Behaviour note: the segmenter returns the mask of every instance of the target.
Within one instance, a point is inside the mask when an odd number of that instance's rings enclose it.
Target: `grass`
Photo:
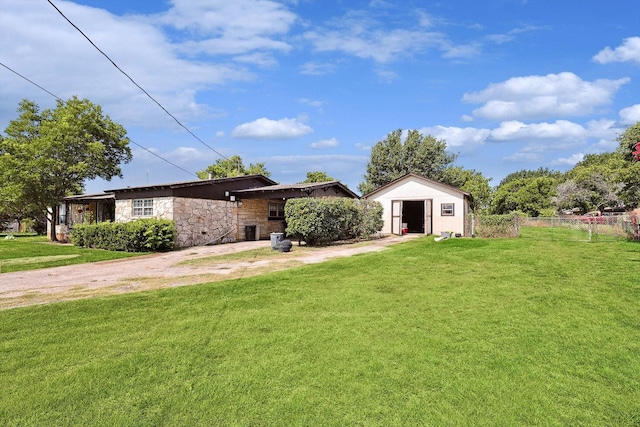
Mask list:
[[[385,250],[254,277],[179,288],[0,311],[0,419],[3,425],[522,425],[639,425],[640,421],[640,244],[628,242],[591,243],[522,239],[454,239],[437,243],[421,238]]]
[[[22,237],[11,240],[0,239],[0,273],[12,272],[67,265],[94,262],[130,257],[140,255],[139,253],[115,252],[95,249],[80,248],[70,245],[49,242],[46,237],[40,236],[38,237]]]

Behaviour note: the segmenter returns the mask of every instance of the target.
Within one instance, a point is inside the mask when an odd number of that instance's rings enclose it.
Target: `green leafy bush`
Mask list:
[[[474,215],[473,219],[474,223],[474,235],[480,237],[495,238],[514,237],[518,237],[520,232],[519,221],[520,216],[516,212],[508,214],[500,215]]]
[[[285,217],[287,225],[286,233],[290,236],[295,236],[310,245],[317,245],[341,239],[349,239],[365,237],[374,234],[382,229],[382,205],[376,202],[343,198],[300,198],[288,200],[285,206]]]
[[[176,232],[173,221],[161,219],[141,219],[125,223],[119,223],[105,222],[93,224],[76,224],[71,232],[71,239],[74,245],[81,247],[94,248],[116,251],[139,252],[153,252],[173,250]]]

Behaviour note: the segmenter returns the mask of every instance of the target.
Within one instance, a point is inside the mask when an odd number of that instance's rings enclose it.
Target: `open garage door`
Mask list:
[[[396,200],[392,201],[392,215],[391,230],[392,234],[400,235],[404,232],[422,234],[432,234],[432,200]]]

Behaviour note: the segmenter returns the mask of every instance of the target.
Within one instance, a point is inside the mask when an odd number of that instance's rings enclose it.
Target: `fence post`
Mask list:
[[[475,237],[475,216],[473,212],[471,215],[471,236],[474,237]]]

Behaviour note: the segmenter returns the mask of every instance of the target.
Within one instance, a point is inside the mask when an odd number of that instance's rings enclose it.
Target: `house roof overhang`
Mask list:
[[[343,184],[337,181],[327,181],[329,182],[274,185],[249,189],[237,190],[230,193],[240,198],[282,198],[284,199],[302,197],[309,197],[320,194],[328,196],[334,196],[339,194],[343,194],[352,198],[359,198],[359,196]]]
[[[115,194],[106,192],[105,193],[91,194],[85,194],[69,196],[64,198],[63,201],[73,203],[79,203],[77,204],[85,203],[89,203],[99,201],[106,201],[115,200]]]
[[[211,185],[223,185],[227,183],[254,180],[262,181],[265,186],[275,185],[278,183],[265,176],[261,175],[245,175],[245,176],[199,180],[186,181],[142,186],[130,187],[108,190],[107,191],[112,193],[125,192],[132,192],[162,190]]]

